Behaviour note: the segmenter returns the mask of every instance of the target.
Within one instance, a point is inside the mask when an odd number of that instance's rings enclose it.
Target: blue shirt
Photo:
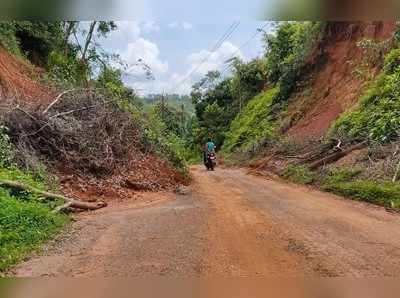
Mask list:
[[[207,142],[206,146],[207,152],[214,152],[215,150],[215,144],[212,142]]]

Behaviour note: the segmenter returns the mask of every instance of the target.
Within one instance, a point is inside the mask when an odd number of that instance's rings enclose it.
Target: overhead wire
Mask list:
[[[238,22],[233,22],[230,26],[221,37],[210,50],[208,55],[202,60],[200,62],[186,77],[179,82],[173,90],[176,90],[188,80],[190,79],[192,75],[196,73],[211,57],[224,43],[226,40],[230,38],[235,31],[236,31],[240,24],[240,21],[236,21]]]
[[[257,28],[256,32],[245,42],[237,49],[231,57],[227,60],[225,61],[230,61],[234,58],[235,58],[238,53],[245,47],[264,30],[269,24],[269,22],[266,22],[261,28]],[[221,74],[225,73],[227,71],[231,68],[231,65],[229,63],[221,72]]]

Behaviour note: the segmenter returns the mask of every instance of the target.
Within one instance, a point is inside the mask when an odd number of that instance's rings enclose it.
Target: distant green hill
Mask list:
[[[190,96],[187,95],[169,94],[164,95],[160,94],[150,94],[140,98],[140,100],[143,104],[146,108],[146,106],[150,106],[162,101],[164,96],[165,103],[174,108],[178,110],[182,110],[182,104],[185,112],[186,113],[192,115],[195,113],[194,105],[192,103]]]

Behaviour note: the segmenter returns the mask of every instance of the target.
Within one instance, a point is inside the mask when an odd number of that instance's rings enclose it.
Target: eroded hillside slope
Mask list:
[[[393,37],[395,30],[395,22],[354,23],[335,22],[326,24],[324,36],[306,65],[307,73],[299,91],[294,94],[289,101],[287,115],[289,123],[287,134],[297,140],[304,140],[304,138],[319,138],[323,136],[332,123],[345,111],[357,103],[365,84],[365,79],[356,75],[355,68],[360,65],[365,57],[365,51],[357,43],[364,39],[371,39],[375,41],[387,40]],[[371,65],[371,73],[377,73],[381,65]]]
[[[24,101],[37,102],[41,101],[48,102],[51,100],[53,93],[49,87],[46,87],[39,83],[34,78],[39,79],[40,75],[43,74],[43,70],[27,63],[11,54],[0,45],[0,97],[2,100],[12,98],[24,99]]]

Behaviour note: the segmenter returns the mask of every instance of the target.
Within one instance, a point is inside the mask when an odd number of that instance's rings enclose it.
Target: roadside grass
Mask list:
[[[12,189],[0,188],[0,272],[7,270],[10,266],[14,265],[23,260],[29,253],[40,248],[43,243],[49,240],[59,232],[70,219],[66,216],[52,213],[52,209],[60,203],[58,202],[42,203],[38,201],[38,196],[24,191],[19,191]],[[45,185],[41,182],[34,179],[33,176],[24,173],[17,169],[0,169],[0,179],[9,179],[31,185],[40,189],[46,189]]]
[[[281,176],[286,179],[295,183],[306,185],[314,182],[316,177],[315,173],[314,173],[305,166],[297,165],[288,165],[282,172]]]
[[[321,187],[325,190],[357,200],[364,201],[378,205],[398,209],[400,208],[400,184],[389,181],[379,182],[356,178],[363,171],[359,169],[350,169],[342,168],[340,169],[332,169],[324,178],[323,176]]]
[[[282,171],[281,175],[283,178],[292,182],[304,185],[314,185],[323,190],[347,197],[355,200],[368,202],[373,204],[395,209],[400,209],[400,184],[389,181],[377,182],[358,178],[362,172],[362,169],[336,168],[331,169],[324,173],[318,173],[310,171],[306,166],[293,165],[289,165]]]

